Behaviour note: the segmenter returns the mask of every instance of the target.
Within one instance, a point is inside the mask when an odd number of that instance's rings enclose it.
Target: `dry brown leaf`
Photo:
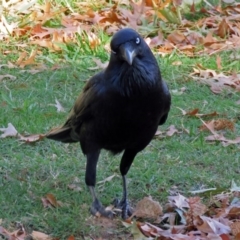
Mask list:
[[[32,231],[31,235],[33,239],[34,240],[49,240],[54,239],[52,237],[44,233],[37,231]]]
[[[97,35],[91,32],[89,32],[87,36],[88,36],[88,39],[90,47],[93,49],[100,45],[101,43],[101,42]]]
[[[226,75],[223,73],[218,73],[214,70],[210,69],[203,69],[198,66],[198,68],[193,68],[194,71],[190,75],[192,78],[205,84],[209,85],[211,90],[215,93],[217,94],[221,93],[223,89],[225,89],[230,88],[230,87],[236,91],[240,91],[240,83],[239,78],[240,80],[240,74],[233,73],[230,75]]]
[[[45,138],[45,135],[43,134],[35,134],[24,136],[19,134],[19,138],[20,140],[25,142],[27,143],[31,143],[39,141]]]
[[[231,29],[228,22],[227,22],[226,18],[223,18],[221,22],[218,27],[217,31],[217,35],[221,37],[221,38],[225,38],[227,34],[229,34]]]
[[[14,126],[10,123],[8,123],[8,127],[6,128],[0,128],[0,131],[3,132],[0,136],[0,138],[12,137],[16,137],[18,134],[18,133]]]
[[[17,229],[18,227],[18,229],[12,232],[7,231],[7,230],[0,226],[0,236],[3,237],[4,240],[5,238],[11,240],[24,240],[28,237],[26,232],[25,229],[22,224],[18,224]]]
[[[55,207],[59,206],[58,202],[57,202],[56,198],[53,194],[49,193],[46,195],[46,198],[51,204],[52,205]]]
[[[7,38],[12,35],[14,28],[18,27],[17,26],[17,23],[12,22],[14,23],[9,24],[7,20],[3,14],[1,14],[0,30],[0,39],[3,40],[5,38]]]
[[[216,219],[211,218],[204,216],[197,216],[194,221],[194,223],[198,230],[199,230],[205,233],[223,234],[227,234],[230,233],[231,230],[229,226],[223,224]]]
[[[222,69],[221,62],[221,58],[218,54],[216,57],[216,59],[217,69],[220,70]]]
[[[196,115],[199,111],[199,109],[197,108],[195,109],[191,110],[193,111],[186,112],[186,114],[184,115],[191,116],[196,116]]]
[[[199,114],[199,109],[197,108],[190,111],[187,111],[182,109],[178,107],[177,107],[182,113],[182,115],[186,115],[191,116],[204,118],[207,117],[212,117],[217,116],[222,114],[217,113],[216,111],[209,113],[204,114],[200,113]]]
[[[237,221],[232,222],[230,225],[231,230],[233,235],[235,236],[239,235],[240,238],[240,220],[235,220]]]
[[[75,237],[72,235],[68,237],[67,240],[75,240]]]
[[[158,31],[158,35],[152,38],[145,39],[145,40],[148,44],[150,47],[154,47],[164,44],[164,37],[162,32],[160,31]]]
[[[46,196],[41,198],[41,200],[43,204],[43,205],[45,208],[48,207],[58,207],[62,205],[59,201],[57,201],[55,196],[53,194],[49,193]]]
[[[188,199],[182,195],[180,194],[176,195],[178,196],[169,196],[168,199],[169,203],[173,206],[183,210],[185,208],[189,208],[189,206]]]
[[[174,135],[175,133],[179,133],[179,132],[174,125],[170,125],[170,126],[167,130],[166,135],[170,137]]]
[[[240,137],[238,137],[234,139],[228,139],[221,134],[215,134],[205,137],[205,140],[208,141],[219,141],[223,143],[221,144],[225,147],[226,147],[232,144],[239,144],[240,142]]]
[[[146,218],[158,219],[161,214],[162,214],[162,207],[159,202],[153,200],[151,196],[147,197],[145,197],[140,201],[137,204],[134,212],[133,215],[137,217]]]
[[[16,62],[16,63],[18,66],[22,63],[23,59],[27,56],[27,52],[23,52],[21,53],[20,54],[20,55],[17,61]]]
[[[228,129],[232,131],[234,131],[235,127],[235,122],[232,121],[227,119],[217,119],[213,120],[204,122],[206,123],[202,125],[198,128],[201,130],[209,130],[209,127],[207,126],[213,126],[213,130],[217,130],[216,131]]]
[[[232,205],[227,208],[228,213],[227,216],[230,220],[233,219],[238,219],[240,216],[240,206],[236,205]]]
[[[49,106],[53,106],[57,108],[57,112],[65,112],[65,110],[58,100],[59,99],[55,99],[56,104],[48,104]]]
[[[156,226],[147,222],[144,224],[137,223],[139,224],[137,224],[142,233],[146,236],[150,237],[155,237],[162,236],[166,235],[162,233],[164,233],[164,230],[159,227]],[[149,238],[151,239],[153,238]]]
[[[158,130],[157,130],[155,134],[155,136],[163,135],[162,134],[162,132]]]
[[[188,198],[189,210],[186,214],[186,220],[188,224],[193,224],[192,220],[199,216],[203,215],[207,210],[207,206],[202,203],[200,197],[196,196],[198,197],[192,197]]]
[[[179,31],[175,31],[173,32],[170,34],[169,34],[167,38],[169,42],[170,41],[172,43],[176,44],[184,42],[186,39],[185,35]]]
[[[215,111],[211,113],[201,114],[197,114],[195,115],[202,118],[207,117],[212,117],[220,115],[220,114]]]
[[[34,51],[33,49],[28,59],[27,56],[27,52],[22,52],[19,57],[16,63],[16,64],[22,68],[23,68],[28,65],[32,65],[37,63],[35,63],[35,58],[38,52],[38,51],[36,48]]]
[[[28,42],[31,44],[38,45],[42,47],[45,47],[51,50],[52,51],[56,51],[58,52],[62,50],[61,47],[56,44],[56,41],[55,43],[50,39],[38,39]]]
[[[133,236],[135,240],[150,240],[153,239],[145,236],[144,236],[140,229],[142,224],[140,222],[136,222],[134,221],[131,225],[131,233]]]
[[[203,44],[206,46],[212,45],[212,44],[217,42],[217,39],[213,37],[213,33],[210,31],[208,31],[207,35],[204,39],[203,37]]]

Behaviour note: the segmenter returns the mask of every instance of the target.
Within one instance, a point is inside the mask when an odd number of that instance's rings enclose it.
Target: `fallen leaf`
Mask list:
[[[75,240],[75,237],[72,235],[68,237],[67,240]]]
[[[58,207],[62,205],[59,201],[57,201],[55,196],[53,194],[49,193],[46,196],[41,198],[41,200],[43,204],[43,205],[45,208],[48,207]]]
[[[218,55],[217,54],[216,59],[217,69],[220,70],[222,69],[221,61],[221,57]]]
[[[211,127],[211,128],[214,132],[214,130],[218,131],[221,130],[228,129],[232,131],[234,131],[235,127],[235,122],[232,121],[227,119],[214,119],[216,120],[207,121],[201,126],[198,128],[201,130],[209,130],[210,125]]]
[[[47,199],[51,204],[52,205],[55,207],[59,206],[56,199],[54,195],[50,193],[49,192],[46,196]]]
[[[131,228],[131,232],[133,236],[134,240],[153,240],[153,238],[144,236],[140,229],[141,224],[134,221],[132,224],[130,230]]]
[[[239,144],[240,142],[240,137],[238,137],[234,139],[228,139],[222,135],[220,134],[215,134],[205,137],[205,140],[208,141],[219,141],[223,143],[221,144],[225,147],[226,147],[232,144]]]
[[[0,131],[4,133],[0,135],[0,138],[12,137],[16,137],[18,134],[18,133],[14,126],[10,123],[8,123],[8,127],[6,128],[0,128]]]
[[[199,111],[199,109],[197,108],[193,110],[186,113],[186,115],[191,116],[196,116],[196,115]]]
[[[190,210],[185,213],[187,223],[189,224],[193,224],[192,220],[199,216],[200,216],[206,213],[207,211],[207,206],[201,202],[201,201],[200,197],[196,196],[197,197],[192,197],[188,198],[189,209]]]
[[[35,134],[24,136],[19,134],[19,138],[20,140],[25,142],[27,143],[31,143],[39,141],[45,138],[45,135],[41,134]]]
[[[175,133],[179,133],[179,132],[174,125],[171,125],[167,130],[166,135],[170,137],[174,135]]]
[[[46,234],[38,231],[32,231],[31,235],[33,239],[34,240],[49,240],[53,239],[53,238]]]
[[[210,86],[211,91],[217,94],[222,93],[223,89],[227,89],[231,88],[235,90],[236,91],[240,91],[240,84],[239,77],[240,79],[240,74],[233,73],[229,75],[227,75],[223,73],[218,73],[215,71],[216,70],[199,68],[199,65],[198,68],[193,68],[193,73],[190,74],[191,77],[196,80],[202,82],[200,83],[206,84]]]
[[[178,196],[172,196],[168,197],[168,201],[169,201],[171,205],[183,210],[185,208],[189,208],[189,206],[187,198],[180,194],[176,195]]]
[[[49,106],[53,106],[57,108],[57,112],[65,112],[65,110],[57,99],[55,99],[56,104],[48,104]]]
[[[158,130],[157,130],[155,134],[155,136],[163,135],[162,134],[162,132]]]
[[[239,240],[240,234],[240,221],[238,220],[239,221],[232,222],[230,225],[231,231],[234,236],[235,236],[234,240]],[[238,236],[238,238],[235,237]]]
[[[194,224],[196,225],[197,229],[205,233],[225,234],[231,233],[229,232],[231,231],[230,227],[221,223],[216,219],[211,218],[204,216],[199,216],[195,219]]]
[[[221,37],[221,38],[225,38],[227,34],[228,35],[230,33],[231,29],[231,27],[230,27],[228,22],[226,18],[223,18],[221,22],[218,27],[217,31],[217,35]]]
[[[6,75],[0,75],[0,81],[6,78],[9,78],[10,80],[14,80],[17,78],[15,76],[8,74],[4,74]]]
[[[22,68],[23,68],[28,65],[32,65],[37,63],[35,63],[35,58],[38,52],[38,50],[36,49],[34,50],[32,50],[30,55],[31,56],[27,57],[27,52],[22,52],[19,57],[16,63],[16,64]]]
[[[185,35],[181,32],[179,31],[175,31],[171,33],[170,33],[167,38],[170,42],[176,44],[184,42],[186,39]]]
[[[153,200],[151,196],[147,197],[145,197],[140,201],[137,204],[134,212],[133,215],[134,216],[142,218],[147,218],[158,219],[159,217],[162,213],[162,207],[159,202]]]

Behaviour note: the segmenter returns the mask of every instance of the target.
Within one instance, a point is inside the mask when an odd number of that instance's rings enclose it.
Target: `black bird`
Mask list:
[[[111,41],[111,51],[110,62],[106,69],[102,71],[90,78],[77,99],[66,122],[63,126],[53,130],[47,134],[47,138],[67,143],[76,142],[80,142],[81,148],[87,159],[85,181],[90,190],[93,200],[90,213],[94,214],[99,211],[101,215],[108,217],[112,217],[112,213],[105,210],[95,193],[96,175],[96,167],[101,149],[105,149],[110,151],[114,154],[124,151],[121,160],[120,167],[123,183],[123,197],[119,204],[122,210],[122,217],[126,218],[131,214],[128,202],[127,196],[126,175],[137,153],[145,148],[152,139],[159,125],[165,123],[170,109],[171,101],[171,97],[166,83],[162,80],[160,70],[153,54],[143,38],[135,31],[129,28],[125,28],[116,32]]]

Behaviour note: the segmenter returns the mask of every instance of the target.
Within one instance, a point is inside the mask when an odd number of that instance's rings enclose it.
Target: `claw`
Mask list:
[[[120,201],[118,199],[114,199],[113,203],[115,208],[121,209],[122,211],[122,217],[124,220],[131,216],[132,214],[132,209],[127,200],[124,200],[124,199]]]
[[[91,206],[90,211],[93,216],[96,216],[98,212],[101,216],[112,219],[113,217],[113,212],[109,211],[106,211],[104,207],[102,206],[101,202],[97,199],[95,199]]]

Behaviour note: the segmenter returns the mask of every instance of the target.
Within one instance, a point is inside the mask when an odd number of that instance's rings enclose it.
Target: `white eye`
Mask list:
[[[136,39],[136,44],[139,44],[140,42],[140,38],[138,36]]]

